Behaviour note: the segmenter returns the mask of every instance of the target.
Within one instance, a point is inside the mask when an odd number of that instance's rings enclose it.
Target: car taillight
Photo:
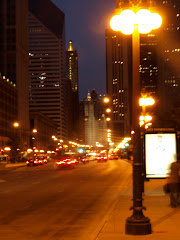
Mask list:
[[[57,165],[60,165],[64,162],[56,162]]]
[[[38,160],[34,160],[34,163],[38,163]]]
[[[30,163],[28,162],[30,161],[26,161],[26,164]]]

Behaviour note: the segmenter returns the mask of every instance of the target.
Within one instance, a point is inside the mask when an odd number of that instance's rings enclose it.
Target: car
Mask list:
[[[63,156],[65,157],[62,157],[59,159],[55,161],[54,168],[57,169],[70,168],[74,168],[76,163],[76,161],[67,156]]]
[[[33,159],[30,159],[26,160],[26,165],[28,166],[32,165],[35,166],[39,165],[39,162],[37,158]]]
[[[37,156],[37,158],[39,162],[39,164],[47,163],[47,158],[44,156]]]
[[[85,156],[81,156],[79,159],[79,163],[81,163],[85,164],[89,162],[89,157]]]
[[[108,158],[108,156],[104,154],[101,154],[97,156],[97,162],[107,162]]]
[[[113,153],[114,154],[110,154],[108,157],[109,160],[118,160],[119,158],[119,156],[118,155]]]

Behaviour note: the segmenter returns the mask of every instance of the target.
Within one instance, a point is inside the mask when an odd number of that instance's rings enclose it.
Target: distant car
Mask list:
[[[119,158],[120,157],[116,154],[113,154],[109,155],[108,159],[111,160],[118,160]]]
[[[28,166],[32,165],[35,166],[39,165],[39,162],[37,158],[33,159],[30,159],[26,160],[26,165]]]
[[[85,164],[89,162],[89,157],[85,156],[83,156],[79,158],[79,163],[84,163]]]
[[[108,158],[107,155],[101,154],[97,156],[97,162],[107,162]]]
[[[62,157],[58,160],[55,161],[54,168],[57,169],[70,168],[74,168],[76,163],[76,161],[69,157],[65,156],[63,157]]]
[[[39,162],[39,164],[47,163],[48,162],[46,157],[44,156],[37,156],[37,158]]]

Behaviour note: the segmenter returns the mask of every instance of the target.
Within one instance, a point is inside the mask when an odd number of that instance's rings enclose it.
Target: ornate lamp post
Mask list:
[[[132,73],[133,71],[132,88],[132,129],[135,133],[133,135],[133,143],[134,147],[133,152],[133,207],[131,207],[133,213],[131,217],[127,218],[125,228],[126,234],[137,235],[145,235],[151,233],[151,224],[149,218],[144,216],[143,211],[145,208],[142,204],[143,199],[142,198],[142,172],[141,149],[141,141],[139,121],[140,111],[139,101],[140,95],[140,75],[139,71],[140,59],[140,34],[149,33],[152,29],[156,29],[161,26],[162,21],[161,17],[156,13],[152,7],[152,0],[147,0],[148,9],[145,9],[143,4],[141,0],[132,0],[126,1],[120,0],[116,0],[117,4],[117,8],[115,10],[115,16],[111,19],[110,24],[112,29],[116,31],[120,31],[124,34],[132,34],[132,62],[133,66]]]

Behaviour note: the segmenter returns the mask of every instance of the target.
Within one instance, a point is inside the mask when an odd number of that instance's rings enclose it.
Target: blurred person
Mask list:
[[[179,155],[176,161],[171,163],[170,169],[171,171],[168,180],[168,182],[170,190],[170,206],[173,207],[177,207],[180,194],[180,160]]]

